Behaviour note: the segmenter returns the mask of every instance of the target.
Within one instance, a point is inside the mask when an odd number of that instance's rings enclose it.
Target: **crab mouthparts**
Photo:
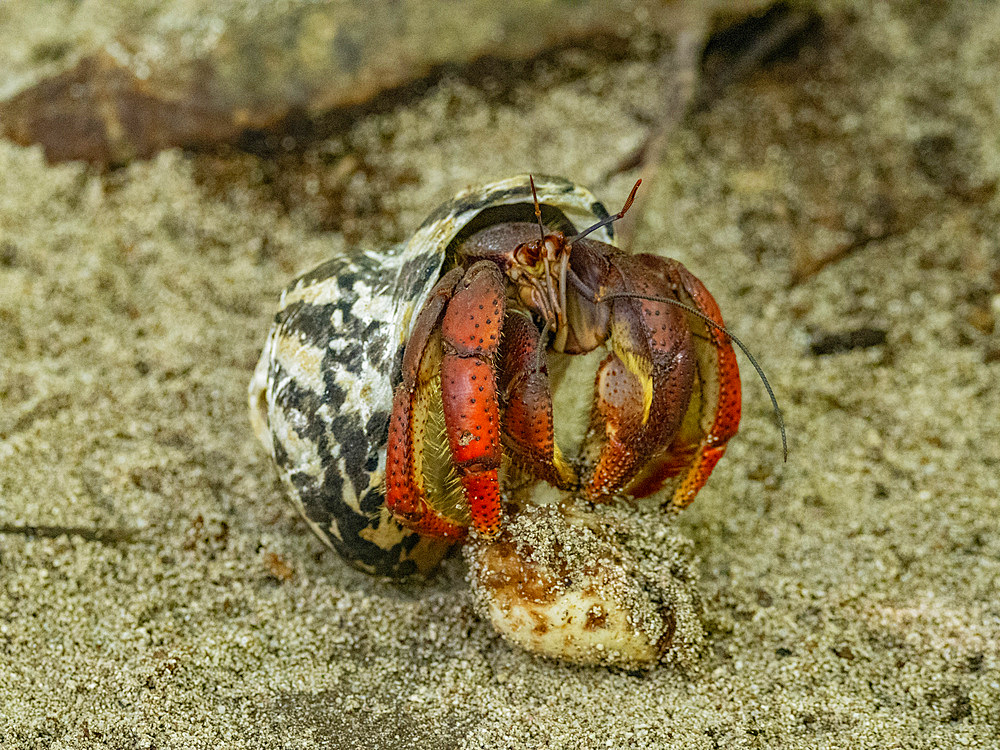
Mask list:
[[[522,306],[541,316],[544,323],[543,337],[548,331],[554,333],[556,338],[552,348],[556,351],[563,351],[568,337],[567,318],[567,287],[569,267],[570,246],[564,242],[561,235],[548,235],[540,251],[537,242],[524,244],[514,255],[522,260],[519,267],[515,266],[509,274],[517,287],[517,297]],[[534,259],[533,263],[526,262]]]

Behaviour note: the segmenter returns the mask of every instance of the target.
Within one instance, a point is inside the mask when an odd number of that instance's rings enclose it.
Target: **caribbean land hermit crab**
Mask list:
[[[500,465],[503,452],[520,472],[599,501],[618,494],[641,498],[659,489],[669,477],[677,479],[671,503],[685,508],[707,479],[739,423],[741,400],[738,366],[717,305],[703,284],[676,261],[653,255],[632,255],[587,236],[624,215],[635,194],[635,188],[620,215],[603,219],[568,238],[561,230],[544,226],[536,199],[537,223],[506,221],[482,228],[455,245],[455,266],[438,281],[417,316],[402,358],[402,382],[395,391],[388,443],[386,502],[393,515],[421,535],[461,539],[466,527],[440,509],[462,505],[451,497],[461,491],[475,530],[489,540],[501,531]],[[556,440],[548,362],[550,356],[587,354],[600,346],[609,351],[597,368],[590,422],[575,459],[567,459]],[[425,437],[427,422],[443,421],[447,444]],[[425,470],[425,463],[442,463],[446,469]],[[701,315],[695,318],[673,300]]]
[[[254,430],[269,451],[302,514],[321,537],[356,568],[396,578],[429,573],[472,525],[476,574],[493,622],[512,639],[546,654],[607,663],[649,662],[664,650],[664,633],[675,631],[676,604],[663,605],[665,582],[619,597],[632,571],[642,567],[635,554],[621,552],[580,504],[644,497],[667,487],[669,505],[683,509],[703,485],[738,427],[741,395],[737,363],[718,308],[705,286],[676,261],[652,255],[631,255],[615,247],[613,224],[628,208],[613,217],[588,191],[562,178],[522,176],[466,190],[434,211],[405,245],[335,258],[296,279],[285,291],[249,391]],[[637,624],[642,607],[660,614],[644,618],[644,657],[608,658],[607,622]],[[508,532],[513,521],[536,519],[549,541],[522,544]],[[558,511],[535,511],[546,482],[574,500]],[[551,646],[550,629],[576,622],[572,646]],[[593,536],[570,563],[563,534]],[[535,622],[527,632],[518,607],[526,602]],[[543,545],[553,554],[536,560]]]

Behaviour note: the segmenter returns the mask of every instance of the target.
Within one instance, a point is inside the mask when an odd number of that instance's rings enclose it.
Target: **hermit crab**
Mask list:
[[[333,259],[296,279],[285,291],[249,390],[252,421],[300,510],[318,534],[350,563],[377,576],[402,577],[430,573],[449,548],[475,530],[483,588],[498,592],[494,567],[511,565],[505,550],[521,549],[517,569],[535,552],[504,535],[514,518],[529,518],[544,484],[585,504],[644,497],[661,490],[672,507],[685,508],[704,484],[738,427],[742,397],[735,355],[717,305],[703,284],[678,262],[658,256],[628,254],[616,246],[613,222],[628,210],[635,188],[620,213],[612,216],[586,189],[561,178],[521,176],[467,190],[434,211],[406,244]],[[591,530],[597,526],[572,509],[556,519],[543,513],[548,528]]]
[[[440,509],[464,504],[479,535],[494,538],[501,528],[500,464],[503,453],[521,472],[599,501],[619,493],[640,498],[660,489],[667,478],[679,478],[671,503],[684,508],[704,483],[738,426],[741,403],[739,374],[732,345],[723,333],[719,308],[703,284],[676,261],[652,255],[632,255],[587,236],[625,214],[635,194],[634,188],[620,215],[599,220],[574,236],[544,225],[535,189],[531,199],[537,222],[508,220],[481,228],[454,244],[455,264],[435,285],[417,316],[403,354],[401,383],[395,392],[388,442],[386,502],[393,515],[422,535],[461,539],[466,527]],[[589,405],[590,421],[574,461],[566,458],[555,437],[548,358],[560,355],[582,355],[600,348],[609,351],[596,368],[593,402]],[[439,412],[447,442],[436,443],[424,433]],[[425,463],[443,463],[458,482],[434,482],[440,471],[425,471]],[[463,494],[456,503],[447,495]]]

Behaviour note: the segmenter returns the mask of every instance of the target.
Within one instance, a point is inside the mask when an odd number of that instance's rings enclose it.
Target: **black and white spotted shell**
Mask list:
[[[397,578],[430,573],[449,549],[448,543],[422,537],[400,526],[384,508],[386,447],[394,386],[400,382],[400,361],[414,318],[443,271],[455,263],[455,248],[474,232],[502,222],[536,220],[527,174],[466,190],[432,212],[408,243],[338,256],[295,279],[280,297],[279,308],[248,390],[253,430],[273,458],[293,501],[315,532],[350,564],[372,574]],[[563,178],[534,177],[545,224],[570,235],[608,216],[606,209],[589,191]],[[615,244],[611,225],[592,234],[596,240]]]

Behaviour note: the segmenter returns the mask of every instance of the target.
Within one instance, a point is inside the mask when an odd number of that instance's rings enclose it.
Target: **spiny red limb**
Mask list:
[[[501,530],[501,509],[497,471],[495,469],[476,472],[469,472],[462,477],[461,482],[468,501],[473,525],[481,536],[487,539],[495,538]]]
[[[613,352],[603,360],[596,374],[593,429],[603,425],[599,456],[586,486],[587,495],[595,499],[606,497],[621,487],[624,480],[631,476],[638,462],[643,458],[640,446],[636,444],[642,433],[643,389],[639,381],[626,367]]]
[[[454,463],[462,483],[473,524],[479,534],[487,538],[495,537],[500,531],[501,503],[498,475],[501,459],[500,422],[494,365],[505,313],[505,278],[495,263],[481,260],[473,265],[458,284],[445,312],[441,327],[444,351],[441,364],[441,388],[445,427]]]
[[[672,505],[680,509],[690,504],[707,479],[725,451],[727,443],[737,432],[741,415],[741,386],[737,361],[730,339],[726,334],[690,315],[692,328],[699,340],[696,350],[701,388],[700,435],[694,457],[673,494]],[[680,263],[669,261],[669,272],[673,282],[677,285],[680,299],[696,308],[719,326],[723,326],[723,320],[717,303],[703,284]],[[678,446],[678,451],[690,448]]]
[[[563,458],[554,438],[553,411],[550,385],[545,361],[539,350],[541,344],[538,330],[529,319],[521,315],[508,315],[505,325],[500,360],[500,389],[506,400],[502,429],[504,444],[511,456],[526,465],[532,475],[564,489],[575,482],[575,474],[570,466]]]
[[[693,355],[696,365],[696,376],[690,401],[680,427],[667,446],[649,460],[624,490],[633,497],[644,497],[657,491],[670,479],[674,479],[669,503],[678,510],[688,506],[704,484],[724,452],[727,442],[737,431],[740,417],[741,399],[738,367],[729,336],[688,312],[686,319],[693,336]],[[718,305],[701,282],[676,261],[648,255],[636,255],[633,262],[646,269],[645,275],[680,302],[696,309],[718,325],[723,325]]]
[[[500,423],[492,366],[474,357],[463,358],[453,353],[446,353],[441,360],[442,401],[452,459],[460,471],[464,467],[498,468],[500,459],[499,429]]]
[[[423,535],[458,540],[465,538],[466,528],[443,517],[429,505],[423,470],[424,433],[432,391],[432,384],[441,355],[441,344],[436,329],[448,299],[455,285],[462,278],[462,272],[456,269],[443,277],[436,286],[416,319],[402,362],[402,381],[395,392],[387,446],[386,491],[386,507],[401,523]]]
[[[613,352],[602,364],[597,373],[593,413],[586,446],[591,456],[597,453],[593,471],[584,488],[591,499],[603,499],[625,489],[637,475],[643,475],[650,459],[668,446],[681,426],[690,401],[695,375],[695,360],[690,330],[683,312],[666,303],[622,296],[612,302],[610,342]],[[665,294],[670,290],[631,256],[614,256],[611,272],[605,277],[604,288],[613,293]]]

